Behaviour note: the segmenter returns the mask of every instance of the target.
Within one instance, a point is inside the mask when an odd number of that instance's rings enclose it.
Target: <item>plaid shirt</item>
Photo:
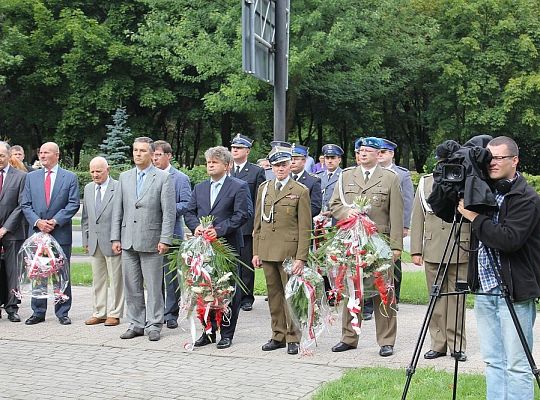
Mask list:
[[[497,267],[492,265],[488,256],[486,247],[480,240],[479,244],[478,259],[478,271],[481,287],[484,292],[486,292],[498,286],[498,282],[493,269]],[[498,221],[500,208],[504,200],[505,195],[498,192],[495,195],[498,207],[497,211],[492,214],[492,222],[497,225]],[[500,255],[498,249],[491,249],[491,255],[496,257],[498,266],[501,266]]]

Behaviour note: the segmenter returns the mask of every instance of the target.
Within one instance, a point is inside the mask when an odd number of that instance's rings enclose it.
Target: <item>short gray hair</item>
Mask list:
[[[216,159],[222,162],[226,165],[230,165],[233,161],[233,159],[232,155],[228,149],[226,147],[222,146],[218,146],[207,149],[204,154],[206,160],[212,159]]]
[[[149,145],[150,151],[153,153],[155,150],[155,145],[153,139],[149,138],[151,137],[146,137],[145,136],[141,137],[138,137],[134,139],[134,143],[148,143]]]
[[[6,149],[8,153],[9,156],[11,153],[11,149],[10,145],[6,142],[4,141],[0,141],[0,146],[4,146]]]
[[[500,136],[491,140],[488,144],[488,146],[495,146],[506,145],[510,153],[509,155],[515,156],[519,156],[519,150],[517,144],[514,140],[509,137],[505,136]]]

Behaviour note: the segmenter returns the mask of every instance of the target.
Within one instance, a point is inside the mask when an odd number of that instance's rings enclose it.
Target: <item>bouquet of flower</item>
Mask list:
[[[370,206],[368,200],[364,197],[358,197],[352,206],[360,211],[358,215],[339,221],[336,226],[337,230],[329,235],[328,239],[317,252],[316,257],[326,271],[332,288],[332,295],[336,303],[340,302],[344,296],[348,297],[348,308],[353,320],[352,324],[355,331],[360,332],[360,324],[358,319],[363,303],[364,298],[379,295],[382,301],[382,315],[388,315],[387,309],[395,302],[392,270],[393,264],[393,254],[385,239],[378,234],[376,224],[367,216]]]
[[[300,354],[309,354],[308,349],[315,344],[317,339],[327,325],[330,310],[327,303],[324,286],[324,282],[322,276],[307,265],[301,275],[292,275],[293,261],[289,258],[284,261],[283,265],[285,272],[291,275],[285,288],[285,296],[290,314],[293,321],[300,330],[302,334],[300,345]]]
[[[218,239],[209,235],[206,231],[212,227],[213,216],[202,217],[200,221],[205,233],[199,236],[194,236],[181,243],[178,249],[171,254],[169,267],[172,272],[178,269],[182,286],[180,301],[180,308],[187,318],[191,319],[191,330],[193,342],[195,341],[195,325],[192,317],[194,310],[206,333],[211,334],[214,326],[214,330],[218,329],[228,321],[230,311],[229,306],[235,291],[235,282],[241,284],[237,274],[238,257],[230,245],[222,239]]]
[[[67,301],[70,298],[64,294],[69,281],[69,275],[66,263],[66,257],[61,247],[51,234],[39,232],[29,237],[22,245],[18,253],[19,263],[19,287],[15,294],[20,299],[23,294],[28,294],[35,298],[43,298],[54,297],[55,303]],[[52,293],[48,290],[52,287]]]

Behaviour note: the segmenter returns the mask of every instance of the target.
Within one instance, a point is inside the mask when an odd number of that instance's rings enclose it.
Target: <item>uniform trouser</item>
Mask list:
[[[285,287],[288,281],[288,275],[283,269],[282,262],[261,261],[265,275],[268,294],[268,303],[271,317],[272,339],[279,342],[299,342],[300,336],[300,332],[293,323],[290,317],[285,298]]]
[[[241,304],[248,304],[252,305],[254,301],[254,297],[253,293],[254,289],[255,274],[254,271],[243,266],[239,267],[240,277],[242,282],[246,289],[245,291],[240,288],[241,294]],[[243,235],[244,246],[240,250],[240,260],[247,265],[251,267],[251,262],[253,255],[253,237],[250,235]]]
[[[465,329],[462,325],[463,303],[465,300],[465,295],[452,295],[448,296],[442,296],[437,299],[429,326],[431,341],[431,349],[445,354],[448,348],[451,352],[460,351],[465,351],[466,347],[466,338]],[[441,286],[441,293],[443,293],[455,291],[455,284],[457,276],[461,280],[466,279],[467,273],[467,262],[458,264],[449,264],[447,274],[447,278]],[[439,265],[434,263],[425,262],[425,269],[428,292],[431,293],[432,287],[434,283]],[[457,318],[457,327],[456,324],[456,311],[458,311]]]
[[[93,316],[97,318],[104,318],[108,317],[115,318],[121,318],[123,314],[124,302],[124,286],[122,272],[122,261],[121,256],[104,256],[98,246],[95,252],[91,259],[93,278],[93,284],[92,288],[93,296]],[[110,299],[108,299],[108,280],[110,284]],[[110,300],[108,307],[108,300]]]
[[[374,312],[376,328],[376,338],[379,346],[389,345],[393,346],[395,342],[397,330],[397,314],[394,308],[389,305],[384,306],[379,295],[372,297],[374,308]],[[351,326],[352,317],[347,308],[347,301],[343,299],[342,326],[342,342],[351,346],[356,347],[358,343],[358,336]],[[386,313],[383,316],[383,310]],[[385,308],[386,312],[382,309]]]
[[[17,258],[18,252],[24,240],[0,240],[0,246],[4,249],[3,258],[3,268],[2,275],[0,275],[0,287],[2,288],[2,292],[0,295],[0,304],[4,304],[5,311],[9,313],[14,313],[18,311],[18,305],[20,302],[15,295],[15,291],[18,287],[18,283],[19,275]]]
[[[140,252],[124,249],[122,252],[122,261],[126,302],[127,306],[127,317],[130,323],[129,328],[139,333],[153,331],[151,330],[160,331],[162,327],[164,316],[164,305],[163,296],[161,291],[163,278],[163,268],[162,264],[163,256],[156,252],[150,253]],[[146,285],[147,293],[146,305],[145,302],[144,285]]]
[[[67,296],[67,300],[63,302],[59,302],[55,304],[55,315],[59,318],[68,316],[69,311],[71,307],[72,301],[70,269],[71,244],[60,244],[66,258],[65,269],[65,275],[68,281],[66,287],[62,293]],[[45,317],[47,309],[47,299],[42,299],[32,298],[31,303],[31,307],[33,311],[33,315],[41,317]]]

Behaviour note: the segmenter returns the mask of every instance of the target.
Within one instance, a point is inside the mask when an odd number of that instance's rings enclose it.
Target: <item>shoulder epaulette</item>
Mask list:
[[[317,179],[321,179],[320,178],[317,174],[312,173],[308,173],[309,175]]]
[[[403,171],[408,172],[410,172],[407,168],[400,166],[396,165],[396,168]]]
[[[344,169],[342,169],[342,172],[349,171],[347,170],[352,170],[358,167],[356,166],[350,166],[352,167],[348,167]]]

